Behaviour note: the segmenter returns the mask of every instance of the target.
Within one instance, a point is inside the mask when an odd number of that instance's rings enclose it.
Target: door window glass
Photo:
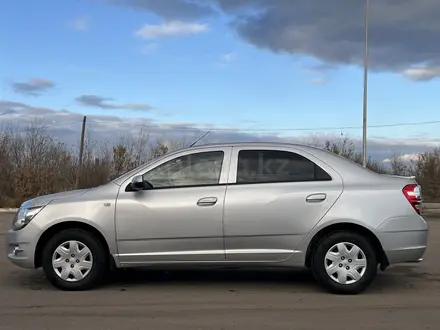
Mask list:
[[[240,150],[238,156],[237,183],[259,183],[282,182],[322,181],[332,180],[330,175],[312,161],[298,154],[292,152],[273,150]]]
[[[146,173],[143,176],[144,181],[148,181],[154,188],[165,188],[174,187],[193,186],[214,185],[219,183],[224,155],[223,151],[213,151],[211,152],[203,152],[191,154],[175,158],[160,165]]]

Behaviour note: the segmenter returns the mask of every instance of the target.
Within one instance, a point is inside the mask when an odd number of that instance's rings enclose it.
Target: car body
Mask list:
[[[6,237],[7,256],[12,263],[25,268],[43,268],[49,281],[58,288],[66,290],[80,290],[95,287],[111,267],[221,267],[225,266],[248,267],[310,267],[317,281],[333,293],[360,293],[374,280],[378,266],[383,270],[390,264],[421,261],[427,245],[428,225],[420,214],[421,191],[414,178],[378,174],[331,152],[310,146],[279,143],[229,143],[191,147],[169,153],[129,172],[102,186],[37,197],[22,204]]]

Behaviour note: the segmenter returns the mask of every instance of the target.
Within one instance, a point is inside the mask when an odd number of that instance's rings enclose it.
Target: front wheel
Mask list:
[[[99,284],[108,270],[108,256],[105,249],[96,237],[92,234],[86,231],[79,229],[70,229],[59,232],[48,241],[43,250],[42,261],[43,269],[48,280],[52,285],[59,289],[64,290],[74,291],[91,289]]]
[[[326,289],[331,292],[341,294],[357,294],[363,291],[369,286],[376,276],[378,263],[376,254],[373,246],[368,239],[354,232],[336,232],[329,235],[320,241],[314,251],[311,264],[313,273],[317,281]]]

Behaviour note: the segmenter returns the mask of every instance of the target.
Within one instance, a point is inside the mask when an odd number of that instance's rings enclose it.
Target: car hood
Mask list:
[[[50,203],[51,201],[56,200],[75,197],[80,196],[90,189],[78,189],[80,190],[76,190],[68,191],[40,196],[30,200],[24,202],[20,207],[30,208],[35,207],[44,206]]]

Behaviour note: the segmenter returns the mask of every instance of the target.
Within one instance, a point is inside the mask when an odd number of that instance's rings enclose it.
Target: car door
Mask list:
[[[135,264],[147,264],[153,262],[170,262],[225,261],[224,249],[222,217],[228,170],[231,152],[231,148],[224,148],[210,148],[202,149],[198,148],[165,158],[153,167],[133,174],[121,187],[116,206],[116,230],[119,261],[122,265]],[[125,189],[135,175],[143,175],[144,180],[152,185],[151,189],[136,191],[126,191]]]
[[[224,225],[226,260],[231,261],[278,261],[286,259],[296,253],[295,249],[308,232],[313,228],[337,200],[342,192],[342,181],[338,173],[321,161],[307,152],[287,147],[234,147],[232,152],[231,165],[227,192],[225,200]]]

